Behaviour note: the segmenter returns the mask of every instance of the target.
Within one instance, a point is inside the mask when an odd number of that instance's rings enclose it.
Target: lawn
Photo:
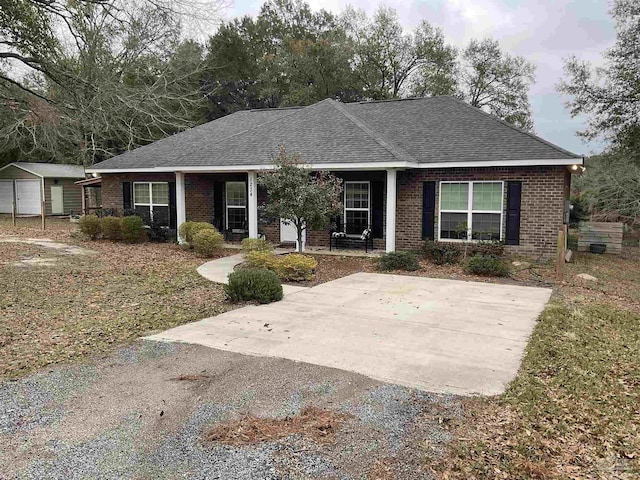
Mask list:
[[[46,366],[105,352],[148,333],[215,315],[233,308],[226,300],[221,286],[203,279],[194,270],[204,260],[171,244],[146,244],[126,245],[103,241],[95,242],[72,240],[68,220],[50,220],[47,231],[41,232],[27,219],[20,219],[16,230],[5,217],[0,227],[1,235],[17,234],[23,237],[45,237],[85,247],[96,253],[73,256],[31,245],[16,243],[0,243],[0,309],[3,313],[0,325],[0,378],[21,376]],[[51,266],[28,265],[25,261],[47,259]]]
[[[463,399],[465,415],[460,418],[445,415],[422,420],[436,422],[453,436],[449,447],[433,449],[428,440],[418,440],[415,449],[425,466],[441,478],[471,479],[638,478],[640,471],[640,248],[626,246],[621,256],[580,254],[567,267],[563,281],[556,281],[553,266],[521,264],[507,281],[525,284],[553,285],[555,294],[535,328],[518,376],[501,397]],[[43,367],[105,352],[147,333],[218,314],[233,307],[225,301],[221,287],[200,278],[194,269],[204,260],[171,244],[121,245],[103,241],[85,242],[71,239],[69,222],[50,222],[46,232],[39,232],[36,223],[15,229],[0,218],[0,234],[16,234],[26,237],[46,237],[79,245],[97,252],[89,255],[65,256],[27,244],[0,244],[0,309],[4,313],[0,329],[0,377],[20,376]],[[318,256],[319,266],[314,284],[359,271],[374,271],[376,262],[367,258]],[[460,265],[438,267],[421,260],[421,269],[410,274],[466,280],[494,281],[465,274]],[[51,266],[16,266],[17,261],[55,258]],[[575,276],[581,272],[595,276],[597,281],[583,280]],[[374,478],[394,478],[383,473]]]
[[[436,469],[443,478],[541,478],[637,478],[640,473],[640,248],[626,248],[622,256],[579,255],[574,263],[568,266],[564,282],[557,287],[552,302],[546,309],[532,335],[519,375],[503,396],[487,399],[470,399],[465,402],[466,419],[451,426],[455,439],[447,455],[436,461]],[[598,278],[596,282],[577,279],[576,273],[589,273]],[[425,462],[435,461],[425,456]]]

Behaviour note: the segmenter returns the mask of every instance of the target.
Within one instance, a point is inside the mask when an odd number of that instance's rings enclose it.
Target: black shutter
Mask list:
[[[220,231],[224,230],[224,226],[223,209],[224,205],[223,201],[224,191],[224,182],[220,181],[214,181],[214,212],[213,225]]]
[[[168,182],[169,192],[169,227],[173,229],[178,227],[177,224],[176,194],[176,182]]]
[[[372,230],[372,238],[383,238],[383,229],[384,207],[384,196],[385,186],[383,181],[371,181],[372,223],[371,228]]]
[[[507,184],[507,213],[506,236],[505,244],[510,245],[519,245],[520,229],[521,203],[521,197],[522,181],[509,181]]]
[[[435,240],[435,214],[436,192],[436,181],[424,181],[423,184],[422,220],[422,235],[423,239],[431,240]]]
[[[123,214],[125,215],[130,212],[133,208],[133,186],[132,182],[122,182],[123,202]]]

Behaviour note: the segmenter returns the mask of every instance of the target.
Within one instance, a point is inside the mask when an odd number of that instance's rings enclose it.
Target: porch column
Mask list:
[[[387,168],[386,189],[386,251],[391,252],[395,251],[396,214],[396,170]]]
[[[177,222],[176,228],[179,228],[186,220],[185,183],[184,172],[176,172],[176,224]],[[184,243],[185,239],[178,236],[179,243]]]
[[[249,238],[258,238],[258,210],[257,187],[257,173],[251,170],[248,174],[248,222]]]

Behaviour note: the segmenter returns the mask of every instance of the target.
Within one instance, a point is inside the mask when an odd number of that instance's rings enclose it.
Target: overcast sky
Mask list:
[[[601,52],[613,44],[615,38],[614,23],[608,14],[609,4],[607,0],[390,0],[382,2],[362,0],[306,0],[315,9],[323,8],[339,14],[348,4],[363,10],[370,14],[382,3],[397,10],[404,28],[412,30],[422,19],[442,28],[449,42],[459,47],[464,46],[472,38],[492,37],[500,41],[503,48],[511,54],[523,56],[536,65],[536,82],[531,91],[531,100],[536,133],[548,140],[576,153],[586,155],[603,147],[595,142],[586,144],[574,134],[583,124],[581,119],[572,119],[564,106],[565,98],[556,92],[556,87],[563,74],[563,59],[574,54],[583,59],[595,62],[601,61]],[[228,17],[257,14],[263,1],[254,0],[236,0],[228,12]]]

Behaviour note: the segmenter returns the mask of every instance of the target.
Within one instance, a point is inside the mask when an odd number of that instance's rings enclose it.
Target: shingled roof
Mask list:
[[[179,170],[186,167],[203,168],[266,167],[271,165],[280,145],[284,145],[289,152],[299,152],[303,160],[311,165],[382,166],[393,165],[410,167],[469,164],[487,165],[514,162],[521,164],[549,161],[580,163],[581,157],[529,133],[518,129],[455,98],[440,97],[343,104],[330,98],[306,107],[240,111],[96,164],[89,171],[144,169]]]

